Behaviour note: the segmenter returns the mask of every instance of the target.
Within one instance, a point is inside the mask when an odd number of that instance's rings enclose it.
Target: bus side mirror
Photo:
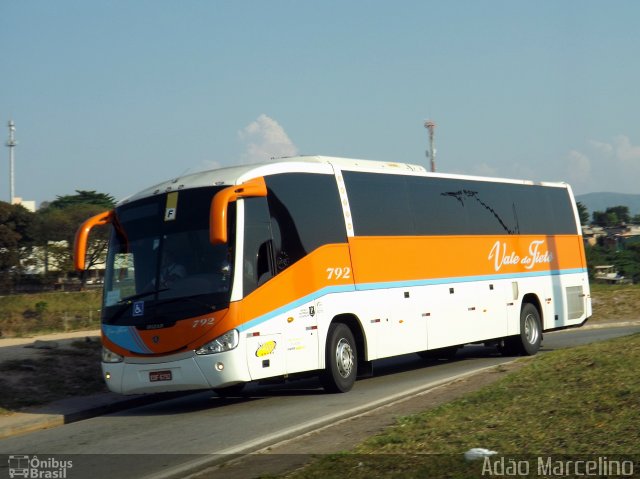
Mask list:
[[[267,188],[263,177],[259,177],[248,181],[239,185],[230,186],[220,191],[213,197],[210,208],[209,229],[209,237],[211,244],[216,245],[227,243],[228,236],[227,227],[227,216],[228,204],[240,198],[253,197],[267,197]]]
[[[113,211],[107,211],[94,216],[85,221],[76,232],[74,244],[74,266],[77,271],[83,271],[87,268],[85,263],[88,237],[90,232],[94,227],[106,225],[112,221],[113,215]]]

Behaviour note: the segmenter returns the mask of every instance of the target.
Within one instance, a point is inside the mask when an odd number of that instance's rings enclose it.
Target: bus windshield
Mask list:
[[[192,317],[228,307],[233,276],[234,204],[229,207],[229,240],[227,244],[213,246],[209,241],[209,207],[212,197],[223,187],[207,187],[156,195],[116,207],[108,250],[105,275],[103,321],[107,324],[168,326],[178,320]]]

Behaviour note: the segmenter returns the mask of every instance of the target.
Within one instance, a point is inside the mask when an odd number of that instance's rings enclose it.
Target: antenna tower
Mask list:
[[[15,124],[11,119],[8,123],[9,133],[9,137],[5,144],[9,149],[10,188],[9,195],[9,203],[12,205],[15,197],[15,189],[14,166],[14,150],[18,142],[15,139]]]
[[[424,123],[424,127],[428,130],[429,136],[429,148],[426,152],[426,156],[430,161],[430,171],[435,173],[436,169],[435,162],[435,157],[436,153],[434,141],[434,133],[436,125],[432,120],[428,120]]]

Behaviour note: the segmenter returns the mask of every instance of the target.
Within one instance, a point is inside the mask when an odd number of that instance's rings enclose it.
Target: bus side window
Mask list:
[[[296,222],[289,209],[276,195],[274,192],[270,191],[270,195],[268,200],[271,218],[271,224],[273,239],[273,247],[275,258],[275,263],[276,273],[281,272],[304,256],[306,252],[302,243]],[[299,201],[304,201],[301,197]]]
[[[245,297],[266,281],[273,275],[273,258],[270,220],[266,198],[245,198],[244,203],[245,214],[244,237],[243,274],[243,294]]]
[[[273,240],[273,249],[275,272],[279,273],[323,245],[346,242],[345,222],[335,177],[333,175],[306,173],[285,173],[264,177],[268,190],[267,202],[269,207]]]
[[[269,280],[273,275],[273,263],[272,259],[273,257],[272,240],[263,242],[258,251],[257,264],[257,271],[256,275],[257,281],[257,286],[260,286]]]
[[[292,231],[287,227],[287,223],[275,217],[271,217],[271,230],[273,239],[271,244],[274,260],[274,270],[276,274],[280,273],[294,262],[301,258],[303,254],[299,245],[297,233]],[[284,233],[280,225],[284,225]]]

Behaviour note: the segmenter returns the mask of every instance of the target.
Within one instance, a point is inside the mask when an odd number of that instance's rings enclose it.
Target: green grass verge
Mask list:
[[[615,319],[619,320],[640,319],[640,284],[634,285],[622,285],[622,286],[598,284],[591,284],[593,315],[593,320],[604,319]]]
[[[299,478],[331,478],[335,477],[368,478],[481,477],[483,461],[464,462],[463,453],[474,447],[488,448],[502,455],[627,455],[640,453],[640,381],[637,370],[640,359],[640,334],[551,353],[527,359],[528,364],[500,381],[458,400],[420,414],[399,418],[396,425],[358,445],[351,451],[322,458],[308,467],[286,477]]]
[[[99,328],[102,291],[97,290],[78,292],[61,292],[0,296],[0,332],[3,337],[19,337],[37,333],[58,332],[68,330],[82,330]]]

